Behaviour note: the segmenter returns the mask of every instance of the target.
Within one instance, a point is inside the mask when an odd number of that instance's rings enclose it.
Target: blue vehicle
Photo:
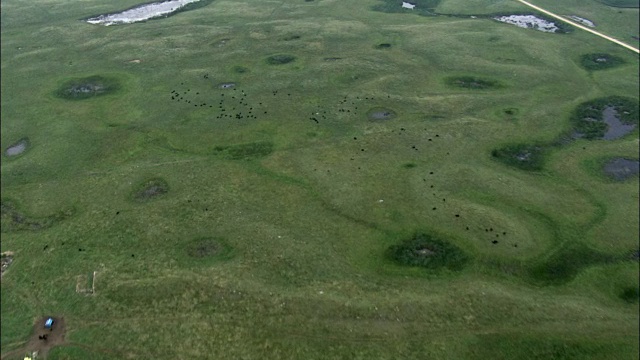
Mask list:
[[[54,322],[53,318],[49,317],[45,322],[44,327],[47,329],[51,330],[52,328],[53,322]]]

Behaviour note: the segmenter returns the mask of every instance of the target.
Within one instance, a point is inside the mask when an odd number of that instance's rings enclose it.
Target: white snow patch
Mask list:
[[[125,24],[143,21],[153,18],[164,16],[172,13],[184,6],[190,3],[197,2],[201,0],[171,0],[169,1],[151,3],[117,13],[111,14],[100,15],[96,17],[85,20],[89,23],[107,26],[118,24]]]
[[[402,8],[410,9],[414,9],[416,5],[408,2],[403,2],[402,4]]]
[[[595,24],[591,21],[587,19],[583,18],[573,15],[569,15],[568,18],[573,20],[583,25],[590,27],[595,27]]]
[[[526,28],[532,28],[540,31],[554,33],[559,29],[555,23],[539,18],[533,15],[512,15],[508,16],[504,16],[496,17],[494,19],[498,21],[507,23],[515,25],[519,27]]]

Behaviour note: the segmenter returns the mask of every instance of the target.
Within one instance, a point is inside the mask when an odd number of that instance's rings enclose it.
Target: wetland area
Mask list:
[[[581,29],[581,25],[626,41],[638,35],[638,0],[561,3],[537,0],[532,3],[561,16],[556,18],[516,2],[442,0],[368,1],[292,0],[269,2],[254,0],[172,0],[141,3],[88,0],[75,4],[59,0],[2,1],[2,102],[1,143],[2,359],[256,359],[633,359],[638,355],[640,218],[638,182],[639,64],[636,52]]]

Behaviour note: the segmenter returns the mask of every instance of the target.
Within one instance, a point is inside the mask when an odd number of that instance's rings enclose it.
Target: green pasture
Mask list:
[[[2,359],[21,359],[36,320],[44,316],[65,317],[66,342],[50,351],[47,359],[638,359],[639,176],[620,183],[602,173],[603,163],[612,158],[638,159],[638,128],[618,140],[565,139],[575,126],[575,109],[592,100],[622,97],[638,102],[638,54],[578,29],[566,34],[551,34],[500,23],[484,15],[532,12],[516,1],[423,1],[429,14],[398,10],[388,1],[221,0],[162,19],[107,27],[85,23],[81,19],[134,7],[134,0],[69,2],[5,0],[1,11],[1,251],[13,251],[14,261],[2,277],[1,337]],[[582,16],[596,22],[598,30],[637,46],[638,9],[607,6],[610,1],[576,0],[561,3],[535,0],[535,4],[561,14]],[[517,153],[540,145],[541,150],[532,166],[513,160]],[[26,152],[10,157],[5,151],[26,138]],[[608,66],[594,67],[594,54],[616,59]],[[94,285],[95,294],[75,292]]]

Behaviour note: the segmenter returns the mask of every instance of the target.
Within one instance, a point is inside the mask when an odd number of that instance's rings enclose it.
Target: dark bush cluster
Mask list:
[[[620,57],[609,54],[603,53],[591,53],[589,54],[585,54],[581,56],[580,63],[585,69],[590,70],[600,70],[607,69],[619,66],[626,62]]]
[[[620,96],[609,96],[585,102],[577,106],[571,118],[575,131],[581,134],[587,139],[595,139],[602,138],[607,131],[608,126],[603,119],[603,111],[608,107],[614,107],[619,117],[620,121],[624,124],[638,124],[639,112],[638,100]]]
[[[103,95],[114,92],[120,89],[120,85],[117,79],[109,77],[95,75],[90,77],[70,80],[64,83],[55,93],[57,97],[70,100],[81,100]]]
[[[451,86],[463,88],[467,89],[480,90],[492,88],[497,88],[501,85],[496,81],[487,79],[483,79],[471,76],[459,76],[457,77],[450,77],[446,79],[446,83]]]
[[[494,149],[491,153],[493,158],[507,165],[513,166],[523,170],[534,171],[542,170],[545,158],[545,146],[537,144],[511,144],[498,149]]]
[[[270,65],[280,65],[290,63],[296,60],[295,56],[283,54],[278,54],[280,55],[274,55],[267,58],[266,62]]]
[[[403,265],[423,267],[429,269],[434,269],[446,268],[450,270],[460,270],[469,262],[469,257],[457,246],[428,234],[418,233],[408,240],[398,245],[391,246],[388,250],[388,256],[396,262]]]

